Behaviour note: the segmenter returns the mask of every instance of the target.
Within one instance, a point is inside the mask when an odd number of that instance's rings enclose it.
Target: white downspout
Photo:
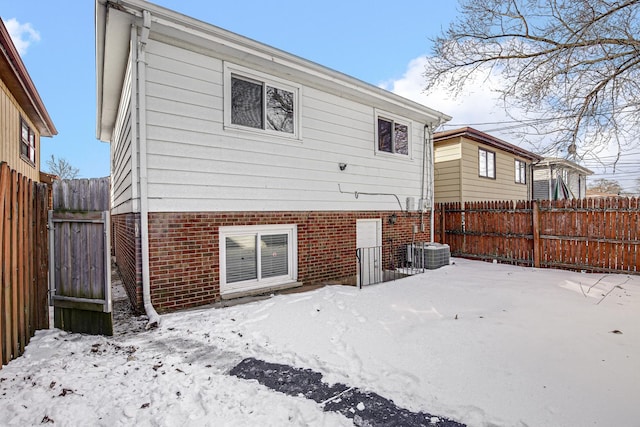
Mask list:
[[[419,203],[420,213],[420,232],[425,232],[424,219],[424,214],[426,198],[426,181],[428,180],[427,173],[427,166],[429,131],[429,124],[425,124],[423,127],[423,136],[424,144],[423,149],[422,166],[421,192],[420,197],[421,199]]]
[[[142,276],[143,298],[144,308],[148,318],[147,329],[157,327],[160,323],[160,317],[152,304],[150,290],[148,215],[149,211],[148,198],[148,177],[147,154],[146,123],[146,48],[151,22],[151,15],[147,10],[143,10],[143,25],[137,48],[137,56],[136,60],[137,66],[138,121],[139,153],[140,184],[141,238]],[[134,26],[133,31],[137,31]]]
[[[435,213],[434,211],[435,207],[435,184],[434,179],[435,175],[434,170],[435,165],[434,152],[434,148],[433,133],[435,129],[435,126],[431,125],[429,132],[428,155],[430,160],[429,165],[428,177],[429,181],[430,205],[430,243],[434,243],[434,239]]]
[[[440,118],[436,127],[431,123],[424,126],[424,148],[423,169],[423,173],[426,177],[427,185],[426,191],[423,191],[423,202],[428,198],[430,210],[429,230],[430,232],[430,243],[434,243],[434,233],[435,215],[434,211],[435,205],[434,176],[434,166],[435,162],[434,158],[433,135],[435,128],[440,125],[442,119]],[[421,216],[421,231],[424,232],[424,224]],[[423,207],[421,215],[423,215],[424,209],[424,205]],[[423,177],[423,186],[425,181]]]

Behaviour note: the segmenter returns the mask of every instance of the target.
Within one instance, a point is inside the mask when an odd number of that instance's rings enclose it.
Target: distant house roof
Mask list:
[[[532,161],[537,161],[542,160],[543,157],[517,146],[478,130],[470,127],[464,127],[456,129],[440,132],[436,132],[434,135],[434,143],[458,137],[463,137],[510,153]]]
[[[569,160],[561,158],[547,157],[542,159],[538,162],[534,164],[534,168],[548,168],[551,166],[560,166],[565,169],[571,169],[576,171],[584,175],[592,175],[594,172],[589,169]]]
[[[2,19],[0,17],[0,77],[16,99],[19,104],[37,128],[41,135],[49,137],[57,134],[57,130],[50,117],[39,94],[34,85]]]

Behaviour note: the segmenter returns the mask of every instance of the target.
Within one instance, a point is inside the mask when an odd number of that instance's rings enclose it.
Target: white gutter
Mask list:
[[[151,22],[151,16],[148,10],[143,10],[143,26],[137,46],[137,56],[136,61],[137,67],[137,91],[132,96],[138,95],[138,138],[139,142],[140,196],[141,228],[140,232],[141,244],[142,270],[143,303],[148,319],[147,329],[157,327],[160,323],[160,317],[153,306],[151,300],[150,289],[148,215],[149,211],[148,200],[148,176],[147,153],[146,122],[146,57],[145,53]],[[132,29],[132,37],[137,37],[135,25]],[[136,114],[136,110],[131,113]]]

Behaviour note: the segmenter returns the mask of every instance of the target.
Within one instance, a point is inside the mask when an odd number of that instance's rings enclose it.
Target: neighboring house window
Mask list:
[[[296,269],[297,251],[296,225],[220,227],[221,283],[224,287],[223,291],[249,289],[265,285],[283,283],[294,281],[297,275]]]
[[[515,182],[517,183],[526,184],[526,163],[520,160],[515,159]]]
[[[226,106],[225,125],[238,129],[255,130],[287,137],[297,137],[299,125],[299,88],[275,78],[240,67],[226,68],[228,78],[224,81],[228,88]]]
[[[21,119],[21,132],[20,153],[23,158],[33,164],[35,164],[35,154],[36,150],[35,143],[35,134],[24,119]]]
[[[391,118],[384,115],[379,115],[377,118],[377,151],[408,156],[410,151],[409,143],[410,139],[409,131],[410,127],[409,123],[404,122],[400,119]]]
[[[479,176],[482,177],[491,178],[495,179],[495,153],[481,148],[479,148]]]

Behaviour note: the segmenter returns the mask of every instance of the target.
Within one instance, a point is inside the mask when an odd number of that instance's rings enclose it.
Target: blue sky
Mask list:
[[[457,1],[443,1],[400,0],[392,3],[379,1],[337,1],[307,2],[296,0],[280,0],[276,9],[272,2],[258,1],[231,2],[158,0],[154,3],[284,50],[376,85],[392,81],[403,76],[411,59],[426,56],[430,46],[428,38],[434,35],[455,16]],[[66,159],[80,170],[81,177],[109,176],[109,145],[95,139],[95,67],[94,2],[90,0],[66,0],[62,2],[35,0],[3,1],[1,17],[10,30],[24,62],[59,132],[54,138],[42,138],[42,170],[48,169],[44,161],[52,155]]]
[[[446,129],[469,125],[532,151],[537,151],[502,129],[510,126],[499,123],[512,121],[501,108],[490,101],[495,96],[484,82],[468,90],[459,99],[450,99],[443,90],[427,96],[421,92],[424,85],[421,73],[431,46],[429,39],[438,35],[457,15],[457,0],[399,0],[392,2],[369,0],[306,2],[298,0],[280,0],[275,8],[272,2],[248,0],[244,2],[156,0],[157,4],[297,55],[387,89],[453,116]],[[42,170],[48,170],[45,161],[53,154],[59,158],[64,158],[80,170],[80,177],[97,177],[109,175],[109,145],[95,139],[95,63],[94,0],[66,0],[62,2],[36,0],[4,1],[0,15],[12,34],[28,70],[59,132],[55,138],[42,138]],[[617,179],[624,185],[632,186],[638,174],[636,161],[627,163],[617,176],[597,175]],[[585,165],[598,172],[604,172],[592,161]],[[613,155],[605,150],[602,154],[606,159]]]

